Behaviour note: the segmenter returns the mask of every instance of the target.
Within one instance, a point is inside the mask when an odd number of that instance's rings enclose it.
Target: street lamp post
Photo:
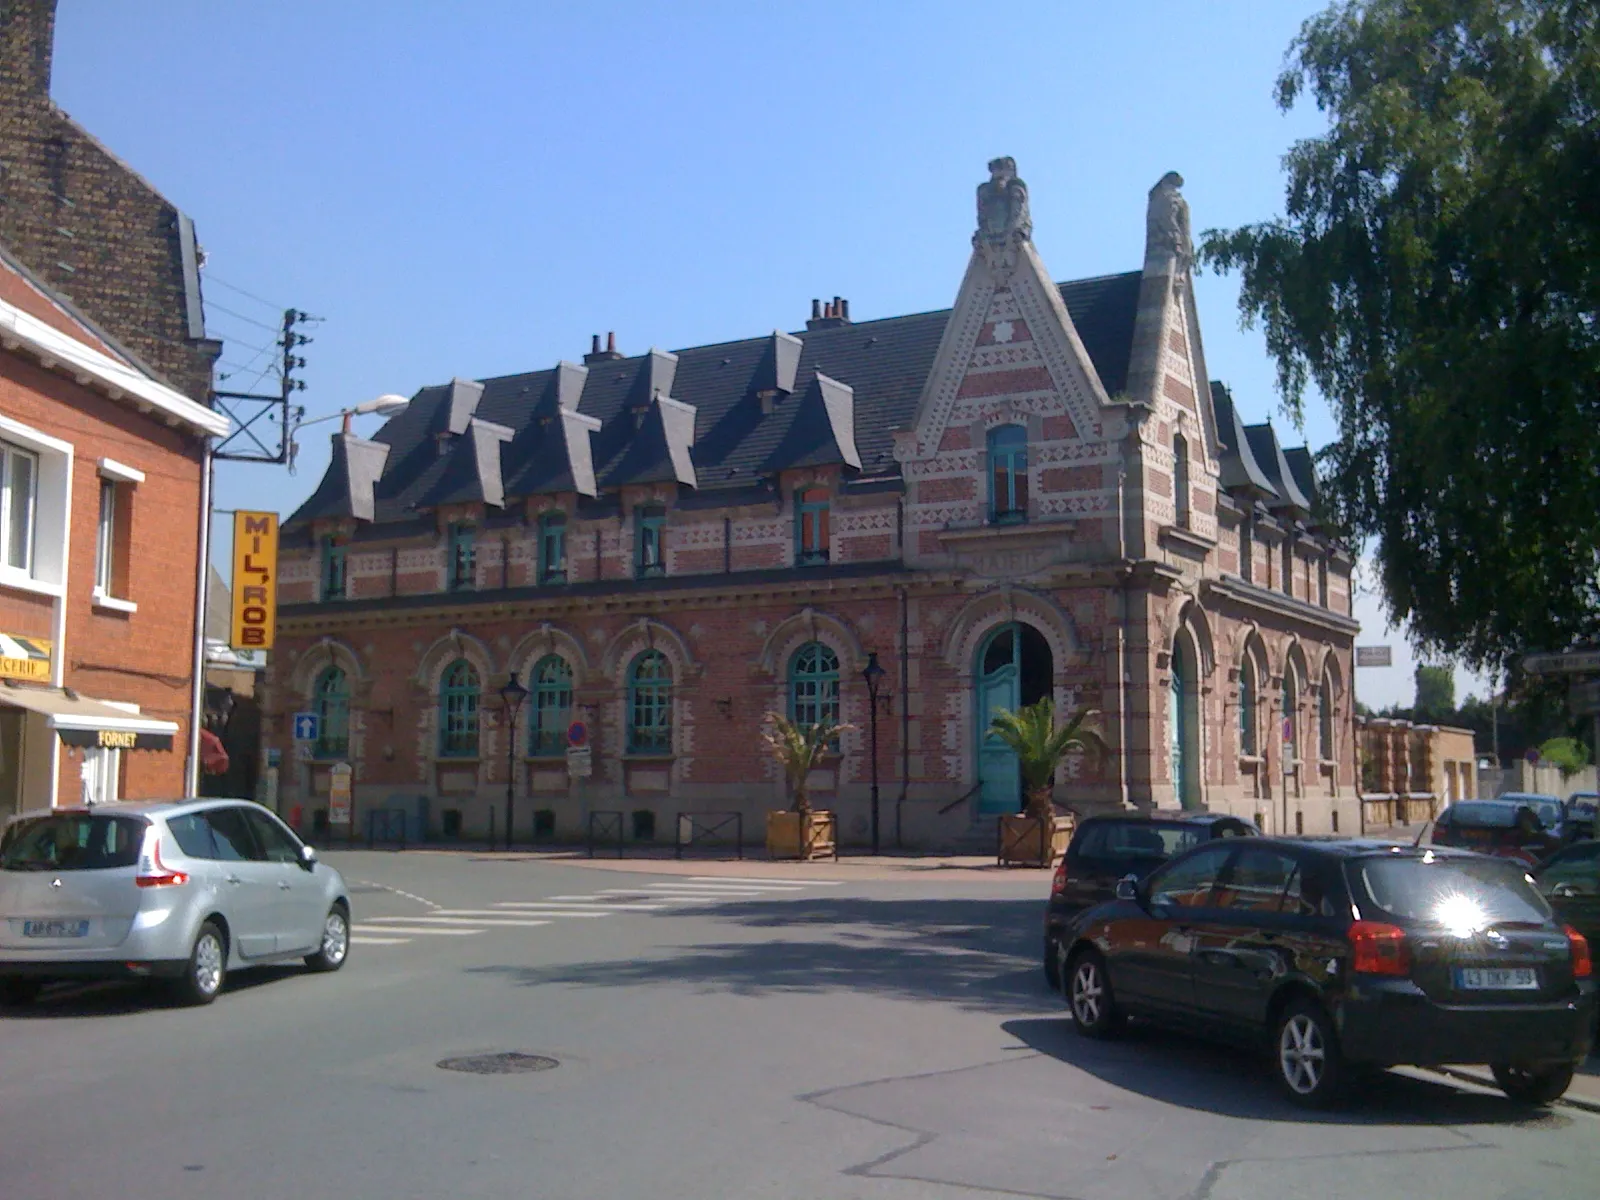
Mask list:
[[[507,762],[505,847],[509,851],[512,846],[514,827],[515,755],[516,747],[516,720],[521,707],[529,692],[518,680],[515,672],[510,672],[507,683],[499,690],[507,717]]]
[[[877,652],[873,651],[868,654],[868,662],[862,673],[868,692],[870,708],[869,726],[870,733],[871,827],[871,845],[873,856],[880,853],[880,817],[878,763],[878,703],[879,689],[886,672],[879,663]]]
[[[406,397],[395,394],[385,394],[328,415],[294,423],[294,432],[319,424],[334,420],[341,420],[343,432],[350,433],[352,420],[355,416],[371,414],[390,416],[396,415],[408,407],[409,401]]]

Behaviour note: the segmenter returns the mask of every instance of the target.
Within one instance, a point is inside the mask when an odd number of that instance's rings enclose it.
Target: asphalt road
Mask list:
[[[1105,1045],[1074,1036],[1041,979],[1036,956],[1042,874],[990,882],[914,880],[822,884],[790,871],[788,890],[472,856],[329,854],[354,884],[358,943],[341,973],[314,977],[289,968],[236,975],[216,1005],[172,1009],[131,987],[95,986],[50,995],[24,1015],[0,1018],[0,1196],[7,1200],[374,1198],[902,1198],[1010,1195],[1134,1200],[1184,1198],[1586,1197],[1600,1194],[1600,1118],[1568,1107],[1532,1114],[1495,1093],[1431,1076],[1387,1074],[1357,1108],[1312,1118],[1281,1102],[1256,1062],[1153,1031]],[[550,1056],[560,1065],[537,1073],[485,1076],[440,1070],[445,1057],[507,1051]]]

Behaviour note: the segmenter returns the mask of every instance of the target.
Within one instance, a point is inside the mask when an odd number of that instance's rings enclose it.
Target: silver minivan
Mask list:
[[[9,820],[0,839],[0,1004],[27,1004],[46,980],[72,978],[152,978],[166,980],[181,1000],[206,1005],[218,995],[229,970],[302,958],[313,971],[333,971],[344,964],[349,950],[350,906],[346,882],[267,809],[250,801],[214,800],[125,802],[28,813]]]

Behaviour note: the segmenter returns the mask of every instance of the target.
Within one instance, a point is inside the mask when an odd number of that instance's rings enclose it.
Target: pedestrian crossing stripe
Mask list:
[[[360,928],[372,928],[384,934],[426,935],[437,936],[466,936],[482,932],[481,928],[462,928],[431,926],[420,926],[415,924],[420,918],[373,918]],[[392,921],[402,920],[410,922],[406,925],[392,924],[376,924],[381,921]]]
[[[408,937],[377,937],[357,934],[353,934],[348,938],[351,945],[396,945],[409,943],[412,939]]]
[[[514,910],[501,908],[481,909],[440,909],[428,915],[432,917],[472,917],[506,919],[525,915],[532,917],[565,917],[593,919],[611,915],[607,910],[582,910],[553,908],[534,905]]]
[[[844,881],[808,880],[801,884],[796,884],[780,879],[761,879],[749,877],[689,877],[688,882],[766,885],[789,887],[841,887]]]
[[[404,921],[408,924],[422,926],[533,927],[550,924],[550,920],[517,918],[512,914],[506,914],[504,918],[458,917],[429,916],[414,918],[372,918],[370,923],[386,929],[396,927],[388,923]]]
[[[657,904],[599,901],[587,904],[575,903],[557,903],[546,901],[513,901],[509,902],[494,902],[494,908],[505,910],[540,910],[553,912],[564,911],[579,915],[589,912],[636,912],[659,911],[669,906]]]

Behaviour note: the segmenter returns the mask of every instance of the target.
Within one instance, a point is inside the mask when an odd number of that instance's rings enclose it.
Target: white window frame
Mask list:
[[[37,535],[37,521],[40,457],[35,450],[0,441],[0,566],[31,576]],[[20,501],[28,506],[20,564],[13,561],[11,540],[14,510],[19,502],[15,465],[20,461],[28,462],[28,492]]]
[[[137,612],[137,604],[125,597],[118,597],[113,590],[115,556],[116,516],[119,492],[143,481],[145,476],[142,471],[108,458],[101,458],[98,465],[101,482],[97,530],[96,571],[91,599],[96,607],[127,613]]]
[[[0,560],[0,586],[59,598],[64,595],[68,563],[67,554],[71,516],[71,491],[74,445],[0,414],[0,443],[33,454],[36,466],[33,502],[32,545],[28,569],[20,569]],[[0,517],[8,517],[10,512],[0,512]]]

